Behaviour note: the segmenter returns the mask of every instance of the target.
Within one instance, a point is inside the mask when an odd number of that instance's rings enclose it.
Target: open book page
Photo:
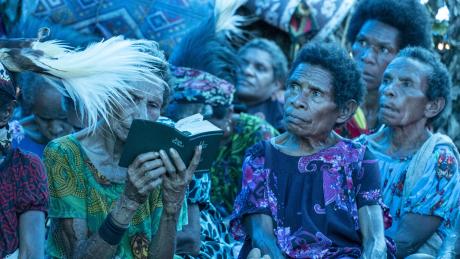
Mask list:
[[[179,131],[186,132],[190,133],[190,135],[195,135],[201,133],[215,131],[220,131],[221,129],[217,127],[213,124],[207,120],[203,120],[203,116],[200,114],[195,114],[193,115],[185,118],[178,121],[175,126]]]

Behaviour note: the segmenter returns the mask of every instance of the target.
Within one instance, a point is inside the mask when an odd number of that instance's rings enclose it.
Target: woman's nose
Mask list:
[[[295,95],[297,96],[293,96],[291,100],[291,104],[297,109],[306,109],[307,107],[306,103],[302,100],[301,99],[300,95]]]
[[[375,61],[376,54],[374,50],[370,45],[369,47],[368,47],[364,49],[362,54],[361,55],[361,59],[366,63],[372,64],[376,62]]]
[[[59,135],[63,132],[64,128],[61,122],[57,120],[53,120],[49,123],[48,128],[48,130],[54,135]]]
[[[391,97],[395,96],[394,87],[393,83],[388,84],[383,86],[381,86],[381,91],[384,96]]]
[[[148,115],[147,104],[145,103],[140,103],[142,104],[138,105],[137,110],[136,108],[135,119],[149,120],[148,119]]]

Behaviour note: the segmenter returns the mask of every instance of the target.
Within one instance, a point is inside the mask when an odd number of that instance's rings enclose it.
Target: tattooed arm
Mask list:
[[[167,172],[163,177],[162,194],[163,210],[158,231],[153,237],[149,249],[149,258],[173,258],[175,252],[178,216],[179,216],[185,196],[186,189],[192,178],[192,176],[199,163],[201,155],[201,145],[195,149],[195,153],[189,166],[187,168],[177,152],[173,148],[169,152],[170,158],[165,151],[161,150],[160,155]]]
[[[201,232],[200,219],[200,209],[198,204],[188,202],[188,224],[183,227],[182,231],[177,232],[177,241],[176,254],[183,255],[187,255],[198,256],[200,252],[200,247],[201,243],[200,236]]]
[[[96,256],[99,258],[112,258],[116,251],[117,246],[112,246],[102,240],[97,232],[88,238],[88,231],[85,219],[80,219],[77,218],[73,219],[54,219],[52,224],[57,224],[52,228],[55,228],[57,237],[56,238],[57,242],[60,242],[66,258],[95,258]]]
[[[129,225],[136,211],[141,204],[145,202],[150,192],[162,184],[162,176],[166,171],[160,158],[158,153],[154,152],[149,152],[138,156],[128,168],[128,179],[123,193],[116,202],[115,206],[107,217],[111,217],[113,224],[120,228],[128,228]],[[92,259],[96,258],[100,259],[111,258],[115,255],[118,245],[111,245],[104,240],[100,235],[98,231],[88,236],[88,231],[86,219],[75,219],[57,219],[57,225],[55,229],[57,235],[56,240],[62,243],[62,248],[68,253],[65,258],[88,258]]]
[[[111,245],[101,238],[98,232],[93,233],[91,236],[88,236],[88,228],[86,223],[86,219],[72,218],[63,219],[64,218],[53,219],[52,223],[56,226],[52,226],[57,235],[56,240],[61,243],[61,246],[66,253],[65,258],[99,258],[103,259],[108,258],[113,258],[117,249],[118,245]],[[110,212],[116,224],[124,225],[128,225],[135,213],[139,204],[126,198],[123,194],[117,202],[115,208]]]

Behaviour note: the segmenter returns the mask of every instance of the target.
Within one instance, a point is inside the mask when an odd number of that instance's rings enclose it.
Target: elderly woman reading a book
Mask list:
[[[186,189],[200,158],[201,148],[197,148],[188,168],[174,150],[159,150],[139,155],[130,165],[128,169],[119,167],[118,162],[131,124],[134,119],[157,120],[169,94],[169,88],[166,82],[168,67],[163,55],[156,44],[140,47],[144,42],[135,42],[131,43],[122,41],[110,48],[117,50],[115,55],[109,55],[110,50],[102,49],[92,54],[100,55],[104,52],[110,60],[105,66],[114,66],[119,75],[128,74],[132,75],[132,80],[122,80],[117,82],[129,82],[128,97],[120,99],[112,85],[103,85],[109,78],[99,73],[94,80],[102,81],[103,87],[98,90],[115,98],[110,100],[120,103],[109,113],[104,113],[98,118],[107,118],[93,126],[78,133],[60,138],[49,143],[45,150],[45,163],[49,177],[51,230],[48,239],[48,246],[47,250],[51,257],[68,258],[173,258],[175,251],[176,230],[181,228],[186,220],[186,208],[182,210]],[[95,100],[102,95],[93,90],[89,100]],[[121,71],[115,63],[128,62]],[[101,62],[105,59],[95,58],[91,62]],[[155,135],[145,141],[155,141]],[[149,48],[148,53],[143,52],[145,47]],[[88,83],[87,88],[95,86]],[[89,99],[76,100],[84,102]],[[132,59],[125,61],[131,55]],[[117,85],[122,88],[127,85]]]
[[[253,146],[248,152],[242,168],[243,172],[242,189],[236,200],[230,224],[231,231],[235,238],[245,242],[238,258],[246,258],[251,249],[260,249],[262,253],[274,258],[387,258],[387,253],[391,256],[392,249],[387,249],[382,212],[379,202],[381,198],[378,166],[364,145],[342,138],[333,132],[334,127],[349,120],[364,97],[364,88],[357,68],[347,53],[342,49],[334,45],[324,44],[310,44],[301,49],[295,61],[287,83],[286,100],[284,109],[287,132],[268,141],[261,142]]]

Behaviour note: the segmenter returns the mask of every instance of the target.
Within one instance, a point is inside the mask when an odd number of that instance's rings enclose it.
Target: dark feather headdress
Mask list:
[[[247,22],[246,18],[239,15],[235,15],[236,11],[245,1],[235,1],[217,0],[215,4],[214,13],[187,34],[175,48],[169,59],[170,64],[179,67],[186,67],[203,71],[211,74],[234,84],[235,76],[235,70],[238,64],[238,60],[235,49],[231,45],[231,40],[243,37],[241,29],[238,28]]]

